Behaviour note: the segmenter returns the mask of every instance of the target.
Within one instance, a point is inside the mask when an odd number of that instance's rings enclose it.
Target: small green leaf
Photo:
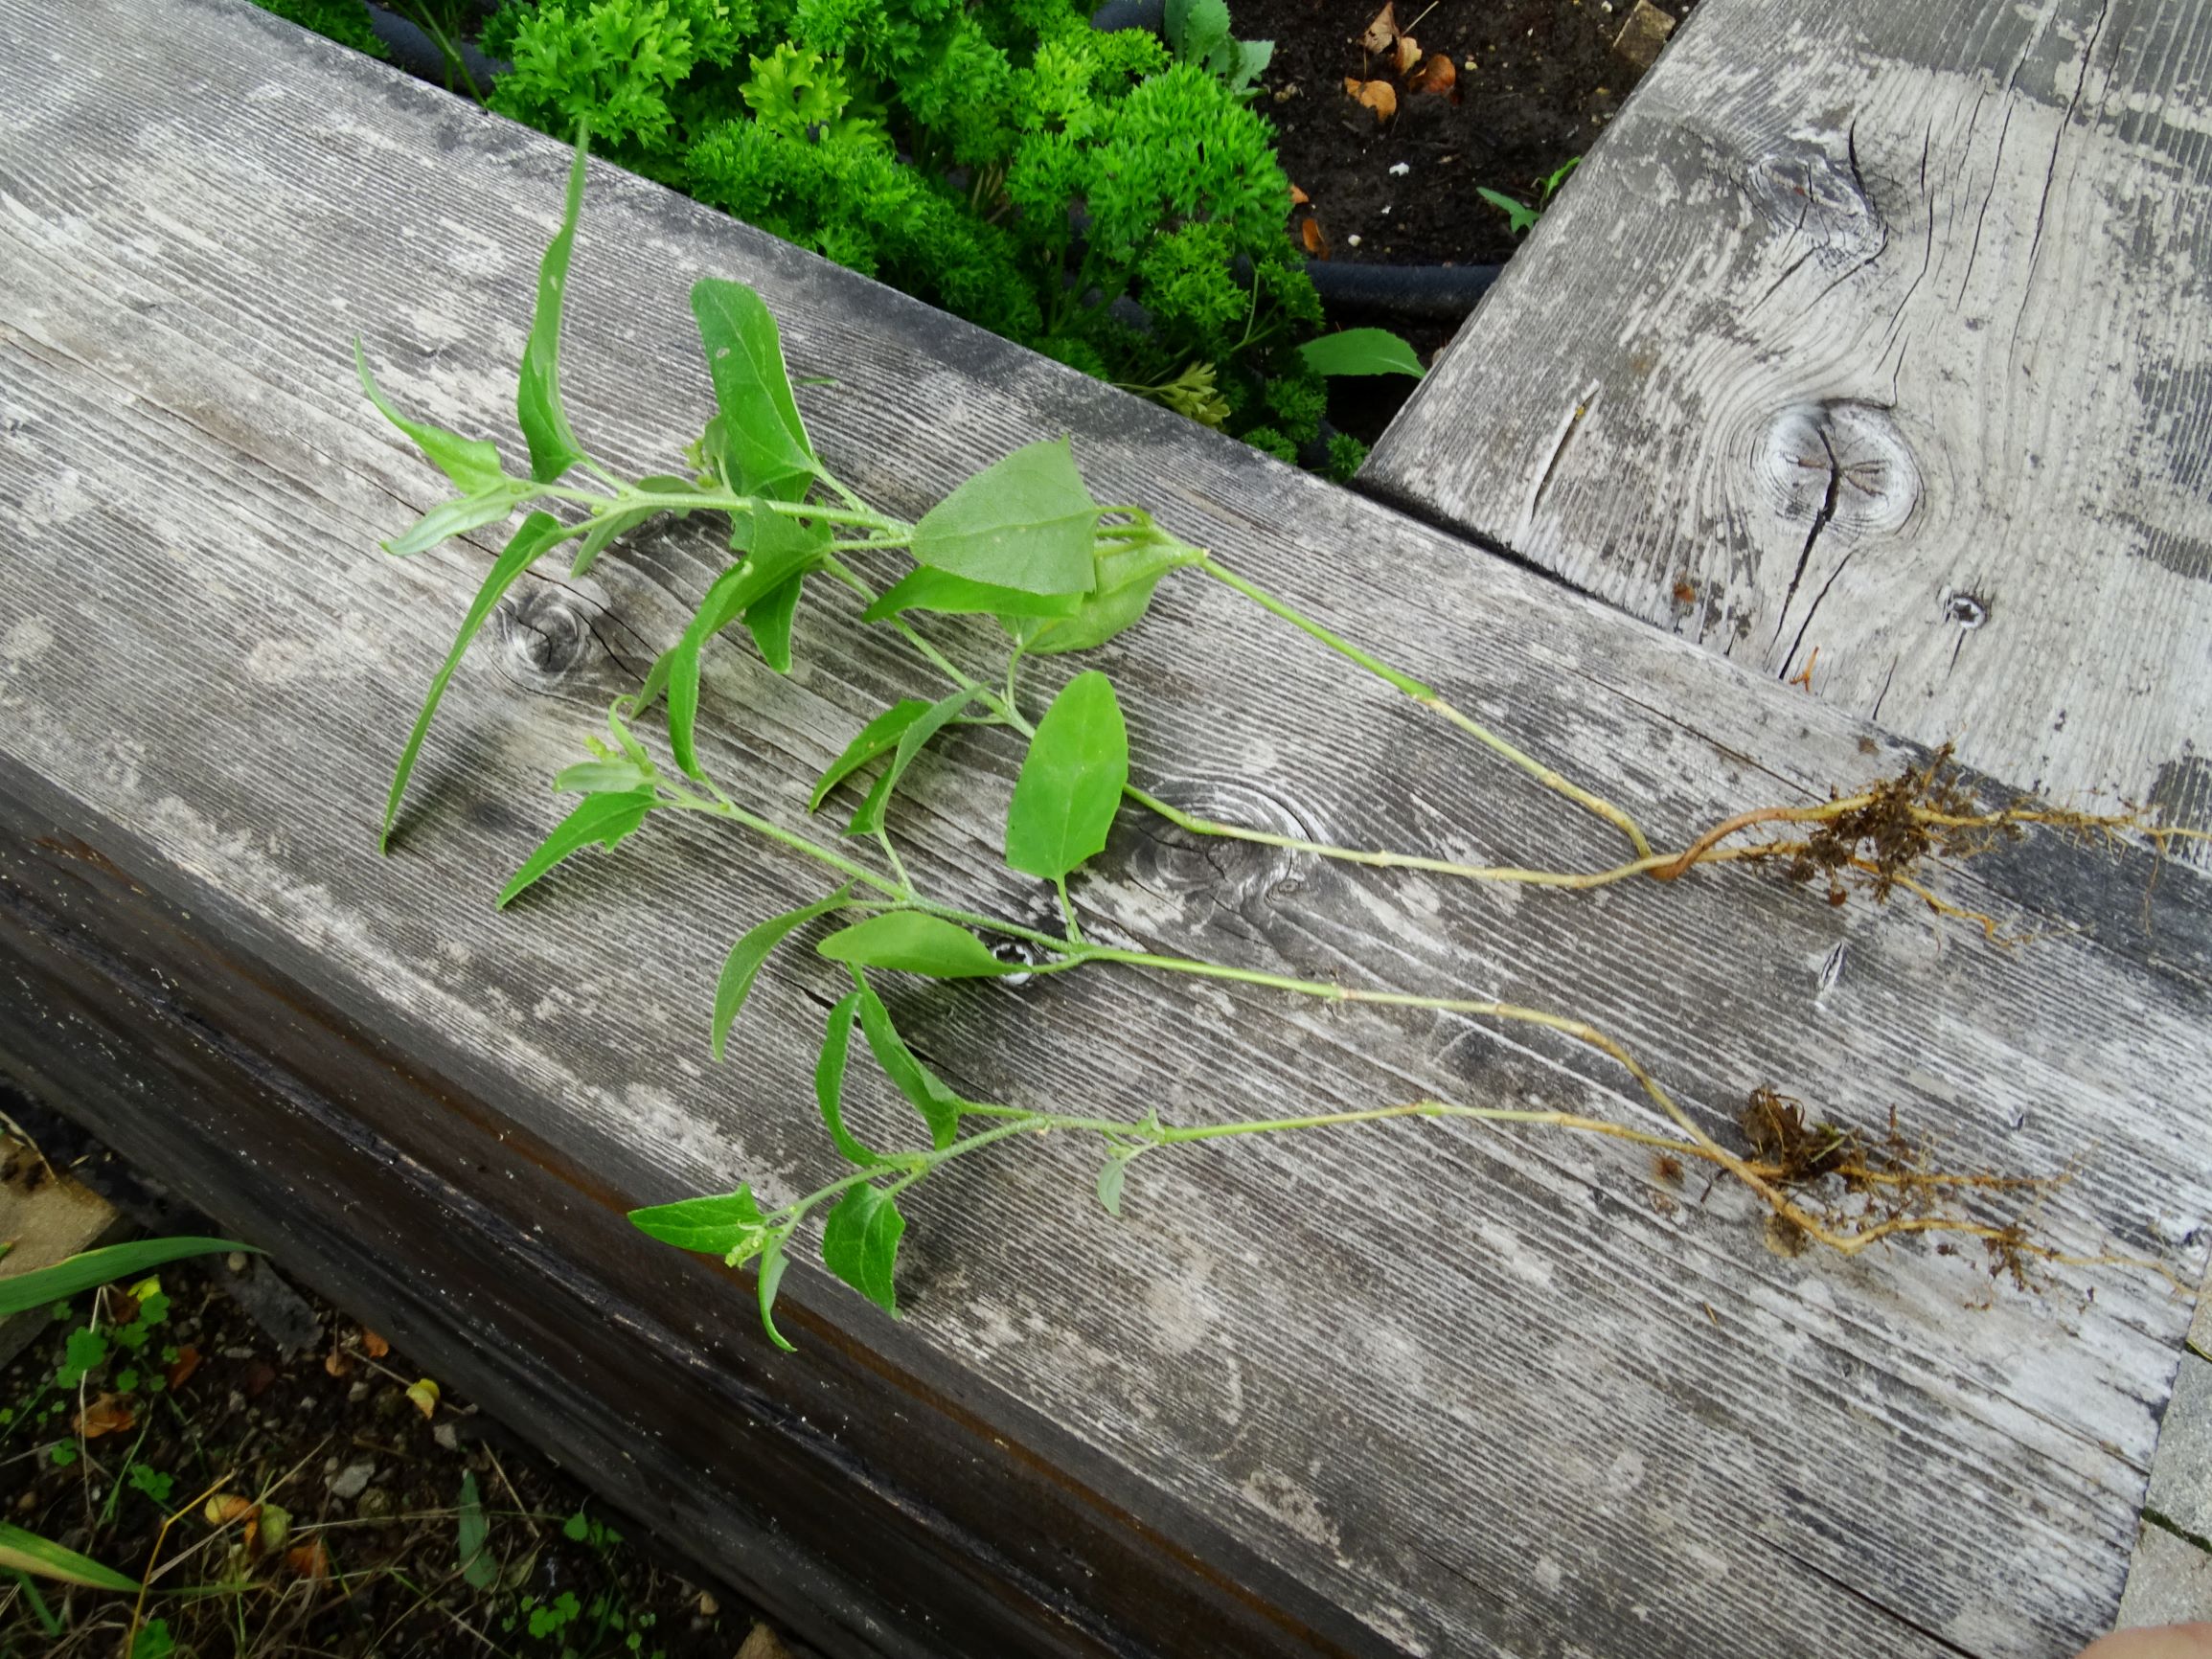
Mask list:
[[[595,523],[585,534],[572,563],[569,574],[573,578],[586,574],[601,553],[616,538],[650,519],[660,509],[641,508],[608,514]]]
[[[1128,734],[1109,679],[1094,670],[1070,680],[1038,724],[1010,803],[1005,849],[1010,868],[1050,880],[1060,880],[1104,848],[1129,775]]]
[[[869,722],[822,774],[810,798],[809,812],[817,810],[832,790],[847,777],[877,757],[894,748],[902,733],[932,707],[921,699],[903,699]]]
[[[846,829],[849,834],[871,834],[881,829],[889,801],[904,773],[923,748],[970,703],[973,694],[964,690],[955,692],[926,709],[900,733],[889,763],[867,793]]]
[[[580,762],[565,768],[555,777],[553,787],[557,793],[618,793],[634,791],[650,785],[656,776],[650,768],[626,760]]]
[[[1093,551],[1099,510],[1077,470],[1068,440],[1029,443],[967,480],[915,525],[909,551],[917,563],[983,582],[1044,594],[1087,593],[1094,580]]]
[[[700,648],[686,641],[671,651],[668,686],[668,727],[672,753],[682,770],[694,780],[704,780],[704,770],[696,751],[696,716],[699,704],[701,670]]]
[[[893,1199],[873,1186],[863,1184],[849,1189],[827,1219],[822,1244],[824,1261],[832,1273],[896,1317],[894,1276],[897,1251],[905,1224]]]
[[[1540,216],[1539,211],[1507,194],[1487,187],[1477,187],[1476,193],[1494,206],[1508,214],[1510,233],[1517,236],[1525,233],[1537,224]]]
[[[1103,547],[1098,559],[1096,585],[1074,616],[1066,619],[1000,619],[1010,634],[1032,655],[1055,655],[1091,648],[1117,636],[1143,617],[1160,581],[1170,571],[1197,561],[1197,552],[1171,542],[1139,542]]]
[[[692,479],[673,475],[648,475],[637,480],[633,488],[641,491],[658,495],[696,495],[704,493]],[[689,509],[675,508],[670,510],[679,517],[688,516]]]
[[[457,1554],[460,1572],[465,1581],[479,1591],[490,1590],[497,1581],[500,1566],[488,1548],[490,1530],[473,1472],[464,1471],[457,1508]]]
[[[822,941],[817,951],[828,960],[947,979],[1000,976],[1026,971],[1020,965],[1001,963],[972,932],[941,919],[908,910],[878,916],[842,929]]]
[[[413,768],[439,704],[464,653],[506,593],[543,554],[573,532],[545,512],[536,511],[527,516],[495,561],[471,604],[445,662],[435,675],[399,762],[387,798],[379,840],[380,851],[388,846],[394,822]]]
[[[63,1389],[73,1389],[88,1375],[105,1363],[109,1354],[109,1341],[102,1331],[88,1327],[80,1327],[70,1332],[66,1339],[63,1362],[56,1371],[56,1383]],[[136,1329],[135,1325],[117,1328],[119,1341],[123,1332]]]
[[[14,1571],[90,1588],[131,1594],[140,1589],[140,1582],[83,1556],[11,1524],[0,1520],[0,1569]]]
[[[610,850],[639,828],[657,804],[656,790],[648,787],[620,793],[587,795],[529,856],[499,895],[495,906],[502,909],[563,860],[582,849],[595,844]]]
[[[794,488],[813,479],[820,471],[793,398],[773,316],[755,291],[741,283],[705,277],[695,284],[690,297],[715,388],[721,425],[707,441],[720,443],[720,469],[735,490],[796,499]]]
[[[815,1072],[815,1087],[819,1108],[835,1148],[848,1161],[859,1167],[873,1167],[884,1161],[849,1132],[842,1116],[842,1090],[847,1068],[851,1031],[864,993],[856,989],[838,1002],[830,1012]]]
[[[402,534],[380,544],[388,555],[398,557],[412,557],[446,540],[510,517],[522,496],[520,488],[502,487],[488,493],[445,501],[428,511]]]
[[[494,445],[488,441],[467,439],[439,427],[414,420],[400,414],[384,397],[372,375],[360,339],[356,336],[353,345],[357,376],[366,396],[386,420],[416,443],[427,460],[439,467],[466,497],[496,490],[509,482]]]
[[[761,1254],[757,1273],[758,1297],[763,1327],[773,1344],[786,1352],[795,1352],[794,1346],[783,1336],[774,1322],[772,1314],[781,1282],[788,1262],[780,1243],[771,1241]]]
[[[52,1265],[0,1278],[0,1318],[33,1309],[113,1281],[140,1274],[167,1262],[204,1254],[247,1251],[254,1247],[233,1241],[188,1235],[142,1240],[79,1253]]]
[[[1232,21],[1225,0],[1168,0],[1164,13],[1164,33],[1169,46],[1178,59],[1202,65],[1232,36]]]
[[[534,317],[518,377],[517,417],[531,455],[533,478],[541,483],[553,482],[587,457],[570,427],[559,393],[558,357],[563,300],[584,189],[588,133],[580,128],[565,193],[562,221],[541,261]]]
[[[804,574],[792,577],[749,606],[743,613],[743,621],[765,663],[777,673],[788,674],[792,666],[791,635],[796,611],[804,587]]]
[[[875,989],[855,971],[858,988],[855,994],[865,1039],[881,1068],[905,1099],[916,1107],[928,1126],[934,1148],[942,1151],[956,1140],[963,1102],[906,1045]]]
[[[1300,354],[1312,372],[1327,376],[1355,376],[1401,374],[1419,379],[1425,374],[1412,345],[1392,331],[1377,328],[1351,328],[1319,336],[1298,347]]]
[[[1083,594],[1039,594],[980,581],[925,566],[917,568],[870,604],[861,616],[864,623],[878,622],[913,609],[941,614],[982,614],[1062,618],[1074,616],[1086,601]]]
[[[1096,1183],[1098,1199],[1108,1215],[1118,1218],[1121,1213],[1120,1207],[1127,1170],[1127,1159],[1119,1155],[1109,1155],[1100,1171]]]
[[[766,1248],[772,1230],[766,1225],[748,1186],[742,1186],[726,1195],[703,1196],[630,1211],[628,1216],[634,1226],[649,1236],[681,1249],[728,1257],[733,1265]]]
[[[665,685],[669,697],[669,732],[672,750],[684,771],[695,779],[704,777],[695,750],[701,654],[707,642],[787,581],[799,580],[817,564],[831,537],[826,526],[804,525],[780,513],[756,511],[750,534],[752,552],[718,577],[695,613],[681,639],[654,664],[632,707],[645,708]]]
[[[718,1061],[723,1057],[727,1033],[741,1010],[761,968],[770,954],[790,933],[814,919],[836,910],[846,902],[848,890],[843,889],[820,901],[772,917],[747,931],[731,949],[721,968],[715,995],[711,1041],[712,1054]]]
[[[170,1659],[175,1649],[174,1639],[166,1619],[157,1618],[149,1620],[138,1629],[129,1648],[128,1659]]]

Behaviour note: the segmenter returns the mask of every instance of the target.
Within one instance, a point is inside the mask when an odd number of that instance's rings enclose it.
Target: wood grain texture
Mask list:
[[[534,261],[557,212],[561,149],[223,0],[0,1],[0,73],[41,98],[0,150],[0,665],[10,958],[27,1008],[0,1026],[12,1068],[84,1083],[125,1126],[131,1042],[98,1024],[103,995],[153,1010],[164,987],[219,1026],[224,973],[307,1013],[256,1012],[240,1062],[327,1102],[308,1235],[340,1262],[346,1162],[436,1173],[453,1239],[408,1248],[415,1318],[411,1352],[467,1355],[490,1397],[604,1418],[584,1470],[647,1511],[673,1501],[618,1448],[667,1434],[668,1398],[623,1395],[611,1348],[570,1389],[525,1390],[484,1355],[526,1353],[566,1278],[681,1389],[718,1374],[814,1492],[836,1466],[866,1492],[842,1550],[759,1474],[709,1535],[734,1578],[781,1585],[760,1516],[797,1530],[923,1645],[964,1650],[2045,1656],[2109,1622],[2189,1303],[2150,1279],[2063,1270],[2043,1295],[1995,1294],[1974,1265],[1905,1248],[1851,1263],[1772,1256],[1737,1195],[1654,1207],[1648,1166],[1606,1144],[1431,1127],[1214,1148],[1139,1165],[1118,1224],[1096,1210],[1089,1149],[1045,1142],[935,1178],[913,1204],[897,1325],[803,1265],[786,1283],[802,1353],[773,1357],[751,1337],[747,1285],[707,1262],[603,1245],[618,1208],[748,1180],[779,1201],[826,1178],[808,1079],[832,977],[803,949],[773,961],[718,1070],[703,1041],[715,965],[743,926],[819,889],[792,860],[692,825],[580,862],[503,918],[490,895],[559,811],[544,784],[684,616],[717,563],[699,526],[652,528],[582,581],[535,580],[456,677],[390,859],[374,854],[374,815],[401,736],[485,560],[480,547],[391,562],[371,550],[440,492],[353,386],[347,337],[357,330],[394,398],[455,428],[504,432]],[[2064,1238],[2157,1253],[2193,1283],[2203,1265],[2212,1104],[2212,891],[2137,852],[2033,843],[1959,875],[1953,894],[2047,936],[2006,953],[1902,907],[1832,909],[1786,883],[1731,875],[1568,898],[1372,875],[1186,840],[1130,815],[1077,895],[1095,936],[1349,983],[1440,987],[1581,1011],[1635,1047],[1718,1129],[1762,1082],[1863,1123],[1895,1108],[1962,1163],[2081,1170],[2042,1216]],[[710,406],[682,293],[703,272],[752,282],[780,316],[816,442],[864,494],[910,511],[1020,441],[1067,431],[1101,499],[1133,499],[1626,803],[1670,842],[1727,812],[1867,781],[1907,758],[1842,713],[613,171],[595,167],[572,287],[565,388],[585,441],[619,468],[663,470]],[[1620,1076],[1585,1050],[1452,1018],[1288,1004],[1274,993],[1085,972],[1015,986],[894,987],[901,1025],[968,1094],[1185,1119],[1364,1106],[1425,1093],[1643,1116]],[[1100,659],[1124,688],[1141,779],[1205,810],[1488,859],[1609,860],[1608,837],[1221,589],[1186,580]],[[798,821],[810,778],[887,698],[925,688],[906,658],[830,595],[801,615],[798,671],[780,679],[731,645],[709,663],[710,761],[732,793]],[[918,879],[948,898],[1044,915],[1050,898],[999,870],[1000,815],[1019,757],[1003,733],[967,732],[921,766],[895,823]],[[269,1195],[248,1154],[152,1093],[138,1135],[199,1150],[201,1179]],[[317,1047],[338,1018],[361,1034],[360,1082]],[[1038,1532],[1018,1514],[1041,1469],[1063,1498]],[[852,1618],[820,1639],[866,1652],[881,1625]],[[899,1553],[927,1546],[943,1592]]]
[[[1948,741],[1981,770],[2071,802],[2101,794],[2161,805],[2179,822],[2212,825],[2212,11],[2184,0],[1989,0],[1924,8],[1872,0],[1707,0],[1675,41],[1373,455],[1362,477],[1388,497],[1485,539],[1634,613],[1930,746]]]

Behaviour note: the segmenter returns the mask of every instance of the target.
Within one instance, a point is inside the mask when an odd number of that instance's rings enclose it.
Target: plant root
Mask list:
[[[1747,1151],[1732,1152],[1693,1127],[1685,1138],[1657,1134],[1580,1114],[1457,1106],[1428,1100],[1399,1110],[1405,1116],[1455,1117],[1577,1130],[1653,1148],[1653,1210],[1671,1216],[1687,1169],[1699,1164],[1748,1188],[1766,1206],[1765,1241],[1778,1256],[1794,1257],[1816,1245],[1847,1257],[1914,1235],[1936,1235],[1938,1255],[1957,1255],[1961,1239],[1980,1245],[1992,1277],[2005,1277],[2023,1291],[2041,1291],[2036,1266],[2097,1266],[2150,1271],[2183,1294],[2190,1287],[2156,1260],[2110,1253],[2075,1254],[2036,1236],[2033,1217],[2040,1202],[2070,1182],[2073,1172],[2041,1176],[1942,1168],[1927,1144],[1912,1141],[1900,1130],[1894,1111],[1885,1131],[1873,1136],[1808,1117],[1801,1102],[1763,1086],[1750,1094],[1737,1121]],[[1970,1207],[1973,1199],[2019,1201],[2018,1214],[1999,1219]]]

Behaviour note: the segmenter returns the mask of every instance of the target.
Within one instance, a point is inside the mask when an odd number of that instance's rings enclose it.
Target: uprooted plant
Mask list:
[[[841,923],[815,947],[851,984],[829,1013],[814,1079],[820,1117],[850,1171],[786,1204],[764,1209],[749,1189],[634,1212],[637,1226],[674,1244],[757,1264],[766,1329],[792,1236],[820,1211],[827,1266],[887,1310],[903,1219],[898,1197],[947,1163],[1027,1133],[1089,1135],[1104,1148],[1097,1196],[1116,1214],[1131,1161],[1198,1141],[1419,1118],[1561,1128],[1634,1142],[1673,1168],[1694,1161],[1755,1194],[1778,1239],[1852,1253],[1913,1233],[1977,1240],[1998,1266],[2116,1259],[2068,1256],[1996,1209],[2035,1199],[2062,1180],[1947,1170],[1892,1126],[1878,1137],[1807,1120],[1798,1104],[1760,1089],[1743,1120],[1746,1150],[1724,1148],[1621,1043],[1583,1019],[1504,1002],[1320,982],[1087,939],[1067,883],[1103,848],[1125,797],[1193,833],[1241,838],[1368,865],[1407,867],[1472,879],[1585,889],[1638,875],[1674,880],[1699,864],[1781,859],[1801,878],[1864,878],[1879,898],[1899,887],[1950,910],[1916,873],[1925,859],[1963,855],[2037,824],[2080,830],[2134,825],[2040,807],[1981,808],[1937,761],[1871,791],[1732,817],[1675,852],[1655,852],[1633,818],[1202,550],[1172,536],[1141,507],[1094,500],[1065,442],[1032,443],[983,468],[911,523],[876,511],[830,471],[807,436],[767,307],[742,284],[702,279],[691,295],[718,408],[688,453],[692,470],[624,483],[592,459],[571,429],[559,391],[559,330],[585,174],[580,142],[560,228],[544,256],[516,401],[530,471],[509,474],[492,444],[409,420],[381,396],[356,348],[363,389],[461,491],[387,547],[404,556],[532,507],[478,591],[408,739],[383,814],[387,841],[413,766],[452,671],[505,594],[542,557],[572,540],[580,575],[618,537],[660,514],[722,513],[738,557],[711,585],[685,630],[554,786],[582,798],[501,892],[503,906],[585,846],[616,847],[660,811],[720,819],[815,865],[834,890],[751,928],[728,954],[715,996],[711,1039],[717,1057],[767,956],[802,926],[834,916]],[[1217,580],[1388,684],[1628,838],[1633,858],[1589,873],[1467,866],[1420,855],[1330,846],[1191,816],[1131,783],[1126,719],[1108,677],[1094,670],[1071,677],[1034,721],[1021,703],[1021,663],[1096,647],[1140,622],[1161,581],[1180,569]],[[1418,1010],[1540,1028],[1597,1051],[1627,1072],[1657,1116],[1652,1128],[1570,1113],[1418,1101],[1357,1110],[1187,1125],[1047,1112],[961,1098],[903,1040],[871,975],[894,971],[943,979],[1047,975],[1106,966],[1227,981],[1320,1000]],[[816,783],[811,810],[879,762],[834,845],[735,800],[709,775],[698,745],[702,654],[712,639],[741,623],[771,668],[790,670],[793,622],[810,578],[846,586],[951,687],[940,697],[904,699],[866,724]],[[938,900],[913,881],[886,824],[896,789],[926,744],[953,725],[1003,725],[1028,741],[1006,814],[1004,855],[1011,870],[1048,884],[1058,901],[1059,932]],[[844,1083],[854,1030],[928,1130],[927,1149],[886,1151],[864,1144],[846,1124]],[[1004,675],[976,679],[916,627],[917,615],[994,617],[1008,643]],[[669,768],[633,735],[634,716],[666,696]],[[868,573],[895,555],[911,566],[885,585]]]

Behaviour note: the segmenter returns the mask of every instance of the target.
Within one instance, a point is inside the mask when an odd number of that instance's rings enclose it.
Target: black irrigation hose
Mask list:
[[[1100,32],[1141,30],[1155,34],[1163,34],[1165,25],[1165,0],[1106,0],[1091,16],[1091,28]]]
[[[1500,267],[1482,265],[1374,265],[1309,261],[1307,268],[1325,308],[1416,321],[1455,323],[1468,315],[1497,275]],[[367,5],[372,27],[399,66],[423,79],[443,83],[448,73],[447,60],[431,36],[412,21],[379,5]],[[1107,0],[1092,16],[1092,27],[1102,31],[1142,29],[1157,33],[1164,24],[1164,0]],[[462,60],[482,95],[511,65],[488,57],[470,42],[460,45]]]
[[[444,85],[448,76],[448,61],[432,37],[416,23],[381,6],[367,4],[371,28],[389,52],[395,65],[422,79]],[[462,42],[459,48],[462,61],[479,93],[488,95],[492,81],[512,65],[488,57],[473,43]]]
[[[1466,317],[1504,268],[1497,265],[1387,265],[1309,261],[1306,268],[1325,307],[1333,311],[1358,311],[1412,320],[1456,323]]]

